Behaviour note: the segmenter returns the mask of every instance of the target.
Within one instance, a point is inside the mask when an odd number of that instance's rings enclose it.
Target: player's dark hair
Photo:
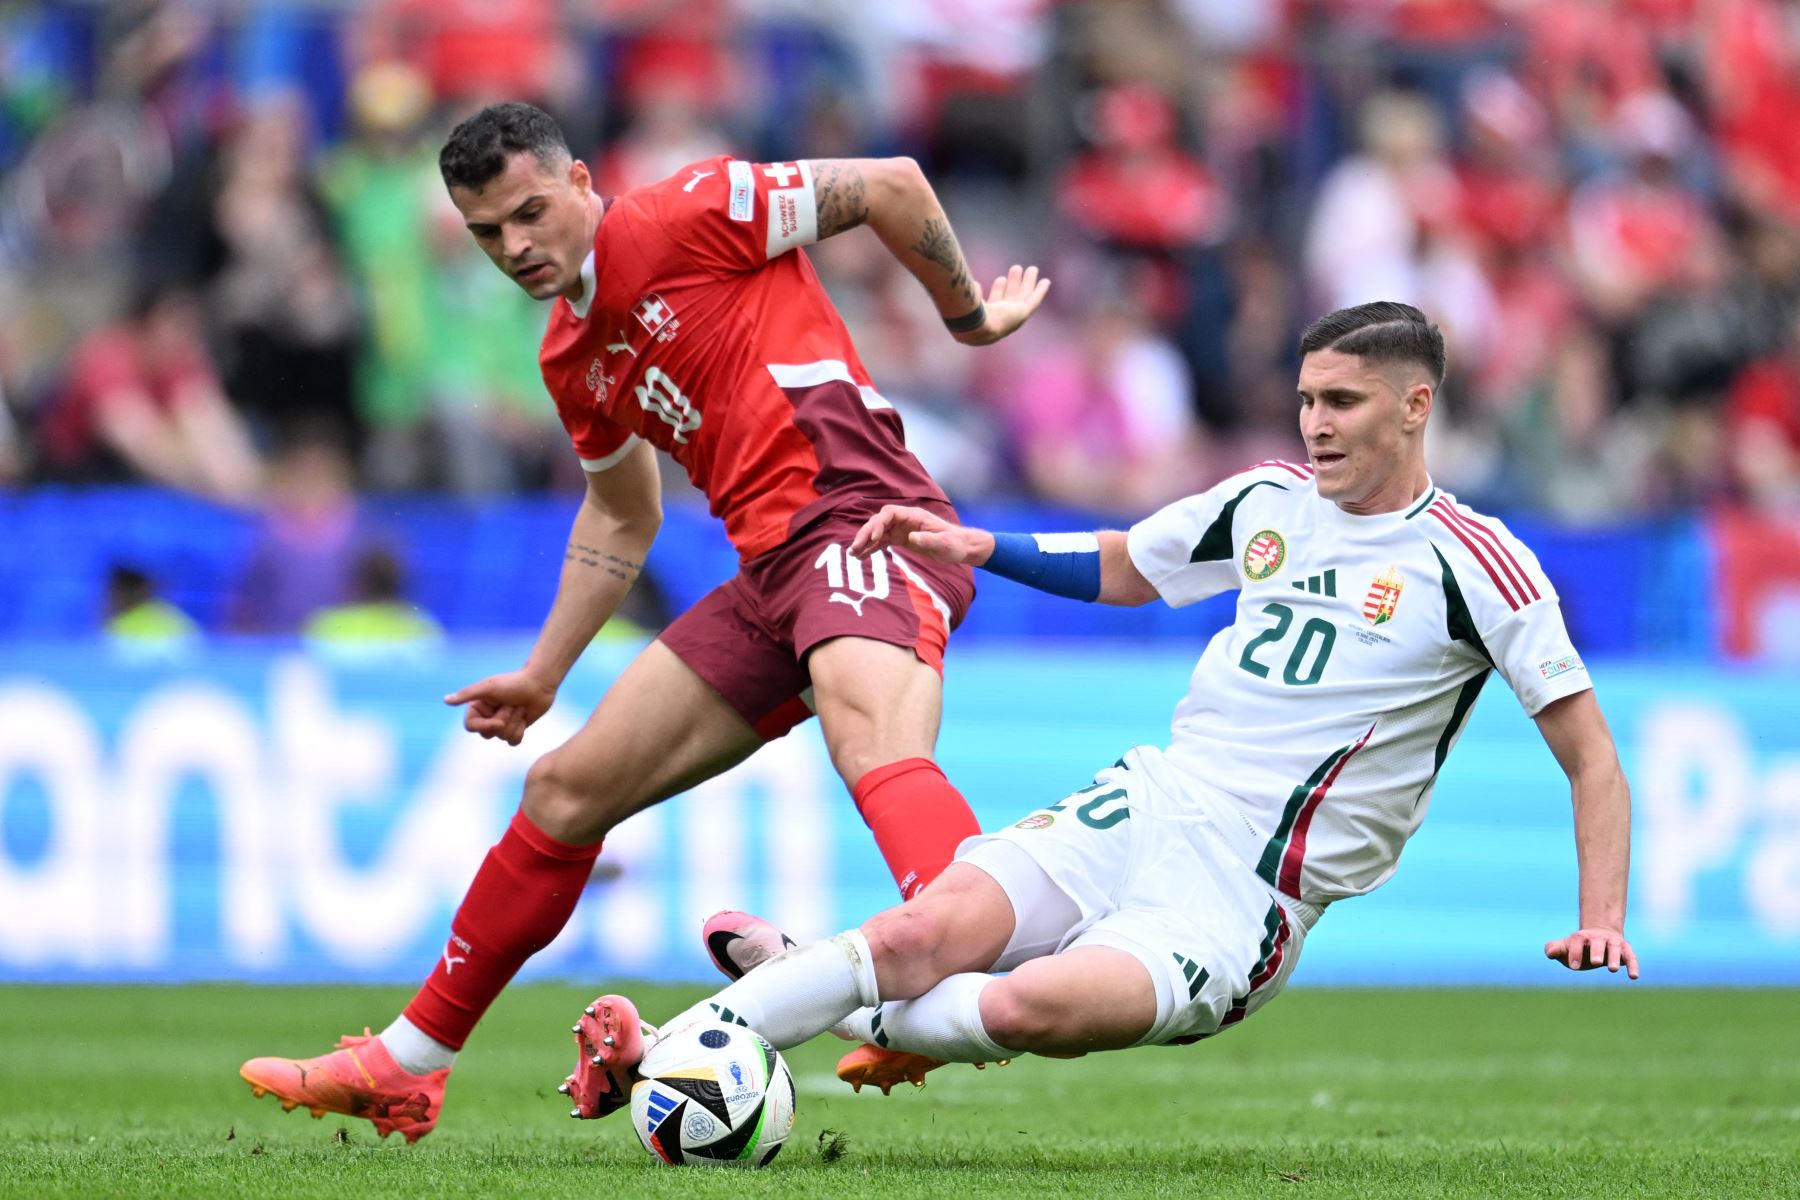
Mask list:
[[[504,172],[508,157],[519,152],[531,152],[546,169],[557,170],[571,158],[565,135],[552,117],[541,109],[523,102],[507,102],[487,106],[455,127],[439,154],[439,169],[446,186],[478,192]]]
[[[1302,334],[1300,346],[1303,356],[1325,348],[1380,363],[1415,363],[1429,371],[1434,387],[1442,385],[1446,369],[1446,353],[1442,332],[1418,308],[1404,303],[1380,301],[1339,309],[1316,319]]]

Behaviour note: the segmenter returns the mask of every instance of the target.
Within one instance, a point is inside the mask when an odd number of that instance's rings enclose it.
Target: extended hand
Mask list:
[[[925,510],[911,507],[888,505],[867,521],[854,537],[850,547],[850,554],[863,559],[878,550],[893,546],[905,548],[941,562],[980,565],[992,554],[994,544],[992,534],[948,522]]]
[[[499,738],[514,746],[519,744],[527,727],[549,710],[556,690],[521,670],[489,677],[445,696],[448,705],[467,705],[464,728],[485,738]]]
[[[961,343],[974,346],[988,345],[1003,339],[1023,325],[1041,304],[1050,287],[1048,277],[1040,279],[1036,265],[1024,268],[1014,264],[1006,275],[995,279],[985,304],[986,321],[976,329],[952,335]]]
[[[1638,962],[1632,947],[1620,931],[1599,927],[1581,929],[1568,936],[1545,944],[1546,957],[1576,971],[1593,969],[1603,966],[1615,973],[1623,966],[1632,980],[1639,978]]]

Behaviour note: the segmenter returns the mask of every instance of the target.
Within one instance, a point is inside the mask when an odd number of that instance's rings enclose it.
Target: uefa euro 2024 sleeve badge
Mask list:
[[[1364,616],[1371,624],[1379,625],[1393,618],[1403,587],[1403,578],[1397,567],[1391,566],[1373,580],[1365,597],[1362,610]]]
[[[1285,541],[1279,533],[1271,529],[1265,529],[1256,533],[1247,544],[1242,560],[1243,571],[1250,581],[1257,582],[1267,579],[1276,573],[1286,561]]]

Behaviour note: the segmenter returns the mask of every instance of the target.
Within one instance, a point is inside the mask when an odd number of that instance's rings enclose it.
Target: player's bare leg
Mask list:
[[[869,827],[905,899],[915,896],[950,863],[960,842],[980,829],[966,802],[932,759],[941,717],[942,681],[937,671],[908,648],[860,637],[837,637],[815,646],[806,660],[827,750]]]
[[[926,1072],[952,1061],[1005,1061],[1022,1052],[1062,1058],[1135,1045],[1153,1027],[1157,1004],[1155,987],[1146,968],[1131,954],[1107,947],[1081,947],[1059,954],[1031,960],[1005,976],[955,973],[915,999],[893,1002],[854,1015],[847,1024],[860,1033],[866,1028],[887,1053],[878,1057],[866,1045],[840,1059],[838,1075],[857,1090],[869,1083],[886,1092],[900,1081],[922,1086]]]
[[[336,1051],[310,1059],[262,1058],[246,1063],[240,1072],[259,1094],[274,1093],[286,1106],[364,1116],[416,1138],[433,1128],[439,1113],[447,1067],[476,1021],[524,961],[556,936],[572,913],[603,835],[627,816],[713,776],[746,757],[763,743],[739,715],[661,642],[652,642],[620,676],[578,734],[531,766],[516,824],[483,862],[453,924],[453,940],[405,1014],[377,1039],[347,1039]],[[404,1123],[386,1117],[398,1096],[405,1099]],[[384,1069],[365,1070],[372,1056]]]
[[[932,756],[941,721],[942,678],[909,648],[861,637],[837,637],[818,644],[807,656],[807,667],[814,686],[815,704],[828,752],[840,776],[851,786],[873,769],[904,759]]]
[[[980,992],[980,1011],[984,1028],[997,1043],[1026,1052],[1053,1057],[1073,1057],[1096,1051],[1123,1049],[1137,1044],[1153,1028],[1157,1012],[1157,992],[1149,971],[1136,956],[1113,947],[1078,946],[1061,953],[1027,961],[1007,975],[997,977]]]
[[[522,808],[541,829],[560,840],[580,845],[597,841],[624,819],[726,771],[758,749],[764,742],[724,700],[662,642],[652,640],[614,682],[580,731],[534,764],[527,776]]]
[[[830,758],[864,813],[905,897],[914,893],[947,865],[962,837],[978,831],[965,803],[931,762],[941,718],[941,678],[909,649],[865,637],[837,637],[818,644],[806,657],[815,703]],[[702,932],[709,954],[722,973],[734,979],[794,944],[771,924],[750,914],[727,910],[708,919]],[[883,795],[866,803],[858,784],[874,775]],[[941,819],[944,808],[950,809],[950,820]]]
[[[883,1000],[918,998],[949,978],[985,973],[1005,950],[1015,928],[1015,913],[1004,889],[987,873],[969,865],[953,863],[930,889],[913,901],[877,914],[861,928],[870,945]],[[867,1083],[886,1093],[901,1081],[923,1087],[926,1073],[952,1060],[919,1050],[943,1048],[894,1045],[891,1032],[882,1027],[881,1009],[855,1014],[838,1032],[853,1035],[864,1033],[859,1024],[868,1023],[866,1043],[841,1058],[836,1073],[858,1091]],[[979,1065],[1009,1058],[1002,1052],[971,1059]],[[937,1017],[953,1021],[968,1014],[943,1013]]]
[[[1009,896],[989,874],[968,864],[952,864],[931,887],[915,899],[872,918],[862,929],[773,956],[672,1023],[705,1016],[743,1022],[782,1049],[800,1043],[841,1023],[867,1019],[880,1000],[914,998],[947,978],[988,980],[986,974],[1013,938],[1014,916]],[[947,1060],[921,1052],[930,1047],[908,1046],[910,1053],[876,1044],[855,1050],[839,1071],[856,1086],[868,1081],[884,1089],[901,1080],[922,1081],[924,1073]],[[936,1028],[932,1014],[906,1014],[900,1024]],[[856,1039],[881,1043],[885,1036],[876,1028],[859,1028]],[[979,1021],[978,1014],[951,1012],[943,1015],[950,1023]],[[997,1050],[973,1061],[999,1060],[1008,1054]],[[966,1043],[939,1029],[957,1048]]]

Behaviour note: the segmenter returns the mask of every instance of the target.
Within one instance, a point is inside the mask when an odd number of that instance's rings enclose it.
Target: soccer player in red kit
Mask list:
[[[628,816],[720,773],[816,711],[829,753],[906,898],[937,876],[977,821],[931,758],[940,719],[942,652],[974,593],[971,571],[891,550],[863,561],[845,553],[858,527],[888,502],[915,505],[954,520],[948,500],[904,445],[900,418],[867,376],[843,324],[800,247],[865,223],[927,290],[956,341],[983,346],[1013,333],[1040,305],[1049,282],[1016,266],[982,298],[931,186],[910,159],[752,163],[721,156],[696,163],[664,181],[603,200],[550,117],[525,103],[491,105],[454,129],[440,156],[440,171],[473,236],[497,266],[535,298],[556,301],[540,353],[543,376],[586,473],[587,491],[573,524],[556,599],[524,666],[452,693],[470,731],[516,745],[637,577],[662,517],[654,450],[668,452],[706,495],[740,555],[740,572],[677,619],[614,682],[580,733],[530,766],[519,811],[476,873],[435,969],[401,1016],[380,1034],[344,1038],[336,1051],[313,1059],[254,1058],[240,1071],[259,1096],[273,1091],[285,1105],[365,1117],[412,1142],[435,1127],[450,1066],[476,1022],[526,959],[554,939],[571,915],[607,832]],[[576,1105],[588,1117],[619,1103],[603,1074]]]

